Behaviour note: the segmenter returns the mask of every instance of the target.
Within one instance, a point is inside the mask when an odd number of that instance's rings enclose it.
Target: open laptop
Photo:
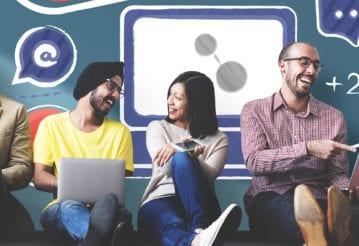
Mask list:
[[[102,196],[109,193],[113,193],[117,195],[120,203],[122,206],[124,204],[125,190],[125,160],[107,159],[70,158],[60,158],[59,163],[58,192],[58,201],[70,200],[74,200],[92,204],[94,203]]]
[[[350,180],[349,186],[349,190],[355,190],[355,187],[358,186],[359,186],[359,152],[354,166]]]

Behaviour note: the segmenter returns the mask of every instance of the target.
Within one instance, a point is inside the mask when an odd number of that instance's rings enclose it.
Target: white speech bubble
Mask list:
[[[94,0],[86,2],[74,4],[66,6],[60,7],[44,7],[40,5],[33,3],[29,0],[17,0],[18,3],[31,10],[38,13],[50,15],[60,15],[68,13],[70,13],[82,10],[94,8],[98,7],[127,1],[128,0]]]

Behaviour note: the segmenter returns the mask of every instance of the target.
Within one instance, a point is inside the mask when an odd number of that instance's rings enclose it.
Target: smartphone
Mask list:
[[[202,145],[201,143],[196,140],[190,139],[192,140],[187,140],[183,142],[173,143],[173,147],[179,151],[184,152],[190,152],[194,150],[196,146],[201,145]]]

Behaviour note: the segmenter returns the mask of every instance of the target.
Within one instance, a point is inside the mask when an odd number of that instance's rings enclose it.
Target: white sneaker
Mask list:
[[[216,239],[223,239],[223,236],[231,232],[236,231],[240,223],[241,217],[241,211],[240,207],[236,204],[230,204],[223,212],[218,218],[217,220],[212,223],[209,227],[200,232],[199,237],[200,241],[199,246],[209,246],[213,245],[216,241]]]

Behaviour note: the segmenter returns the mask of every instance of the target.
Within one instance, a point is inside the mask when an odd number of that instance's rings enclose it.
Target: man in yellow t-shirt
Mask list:
[[[118,99],[122,96],[123,74],[123,62],[95,62],[86,67],[79,77],[73,93],[74,97],[78,102],[77,107],[72,111],[48,116],[40,124],[35,137],[33,149],[34,173],[34,183],[36,188],[43,191],[52,192],[56,198],[57,190],[58,162],[61,157],[101,158],[120,159],[126,160],[126,176],[132,175],[134,170],[133,159],[133,150],[131,134],[128,128],[121,123],[110,119],[106,116]],[[119,206],[116,194],[107,194],[101,198],[94,204],[87,204],[71,200],[59,202],[56,199],[46,206],[42,212],[40,220],[44,229],[52,239],[57,240],[73,241],[85,246],[108,245],[112,238],[118,238],[118,233],[131,230],[131,213],[123,206]],[[112,239],[112,244],[117,243]]]

